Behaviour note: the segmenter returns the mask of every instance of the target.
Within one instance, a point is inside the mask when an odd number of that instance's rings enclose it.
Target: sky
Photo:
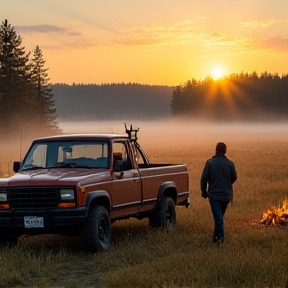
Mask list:
[[[26,52],[32,51],[38,44],[43,54],[51,83],[83,84],[132,83],[176,86],[192,79],[200,80],[210,76],[215,69],[226,75],[233,73],[250,73],[254,71],[260,74],[265,71],[272,73],[277,73],[281,76],[288,73],[288,0],[242,0],[238,1],[222,0],[80,0],[0,0],[0,23],[8,20],[22,40]]]

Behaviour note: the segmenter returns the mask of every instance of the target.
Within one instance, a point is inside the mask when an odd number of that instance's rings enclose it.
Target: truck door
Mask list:
[[[113,143],[112,150],[113,160],[113,180],[111,197],[112,199],[112,217],[118,217],[136,213],[140,210],[141,204],[141,181],[140,176],[138,170],[134,166],[133,161],[131,161],[132,156],[129,152],[130,150],[127,141],[118,141]]]

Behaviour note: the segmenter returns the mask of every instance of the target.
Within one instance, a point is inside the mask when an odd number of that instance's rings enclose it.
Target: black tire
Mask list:
[[[90,253],[95,253],[100,252],[106,249],[110,246],[111,234],[111,223],[109,215],[107,210],[102,206],[94,206],[89,213],[87,221],[81,232],[81,242],[83,251]]]
[[[149,218],[149,226],[153,228],[161,228],[168,229],[166,228],[174,229],[176,226],[176,213],[174,201],[169,197],[164,196],[159,206],[155,208],[155,209],[151,214]]]

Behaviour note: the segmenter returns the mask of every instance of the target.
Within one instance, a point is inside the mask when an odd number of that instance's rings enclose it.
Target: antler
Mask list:
[[[126,123],[124,123],[126,132],[130,140],[130,141],[137,142],[138,136],[137,138],[137,133],[139,130],[139,128],[135,129],[134,130],[131,123],[130,128],[131,129],[127,129]],[[134,133],[134,135],[131,134]]]

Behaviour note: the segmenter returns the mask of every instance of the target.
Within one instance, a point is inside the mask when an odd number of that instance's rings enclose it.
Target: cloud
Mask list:
[[[288,19],[272,19],[264,21],[258,20],[250,20],[243,22],[242,21],[239,25],[240,27],[255,28],[265,28],[274,25],[279,24],[288,23]]]
[[[88,46],[93,46],[93,43],[87,44],[88,38],[81,32],[79,32],[79,28],[76,26],[64,27],[53,25],[48,25],[45,24],[41,25],[19,26],[15,27],[15,29],[21,36],[23,35],[33,36],[36,34],[42,35],[46,38],[45,40],[35,37],[36,40],[43,42],[39,45],[43,48],[51,50],[62,50],[71,49],[71,47],[76,48],[80,48],[82,49]]]
[[[54,33],[61,33],[66,32],[67,29],[62,28],[62,27],[50,25],[31,25],[29,26],[19,26],[15,27],[17,31],[23,32],[26,33],[34,32],[39,33],[47,33],[51,32]]]
[[[204,33],[200,25],[207,18],[201,17],[202,18],[192,19],[170,24],[159,23],[151,26],[139,26],[127,28],[118,27],[118,29],[114,29],[113,33],[94,33],[90,34],[81,32],[79,24],[72,26],[63,27],[54,25],[18,26],[16,29],[23,33],[31,34],[40,33],[51,38],[49,41],[45,40],[46,43],[40,43],[41,47],[45,47],[48,49],[58,50],[95,48],[116,47],[156,46],[175,45],[192,45],[196,44],[201,47],[203,57],[208,57],[218,55],[234,55],[248,53],[267,53],[288,52],[288,43],[287,37],[277,36],[279,37],[259,38],[250,36],[234,35],[218,31],[210,33]],[[243,27],[265,27],[279,23],[287,23],[288,19],[284,20],[270,20],[265,22],[257,20],[252,21],[242,22]]]
[[[196,21],[200,21],[205,18],[201,18],[197,20],[187,20],[170,25],[164,24],[158,24],[153,26],[125,28],[118,28],[118,30],[113,30],[111,35],[107,34],[105,36],[106,39],[97,38],[93,35],[85,35],[78,30],[77,27],[62,27],[54,25],[42,25],[20,26],[16,27],[17,32],[21,34],[32,34],[39,33],[53,36],[53,40],[57,39],[57,37],[61,36],[62,47],[70,48],[73,42],[73,48],[103,47],[120,46],[136,46],[159,45],[163,45],[175,42],[179,44],[184,43],[193,39],[192,29],[193,31],[193,25]]]
[[[201,38],[204,43],[205,46],[228,46],[226,45],[233,46],[243,46],[244,42],[246,45],[247,39],[248,38],[242,37],[237,37],[222,33],[216,32],[215,32],[211,34],[202,34]]]
[[[119,36],[101,44],[104,46],[108,45],[111,46],[127,46],[162,45],[166,45],[175,43],[180,44],[185,44],[193,42],[195,36],[196,30],[196,26],[197,22],[201,21],[206,18],[202,17],[196,20],[190,19],[168,25],[168,24],[159,23],[153,26],[136,27],[126,28],[120,28],[117,34]]]
[[[17,32],[30,33],[28,34],[33,33],[52,34],[50,33],[57,34],[65,34],[71,36],[79,36],[83,34],[75,30],[73,30],[70,28],[65,28],[53,25],[48,25],[44,24],[42,25],[37,25],[23,26],[19,26],[15,27],[15,30],[17,30]]]
[[[207,58],[214,57],[216,53],[218,57],[219,56],[227,56],[245,54],[255,54],[260,55],[260,54],[283,53],[288,53],[288,37],[278,36],[275,37],[257,38],[249,36],[243,37],[233,37],[230,35],[226,35],[222,33],[213,33],[211,34],[202,35],[200,40],[203,42],[202,49],[203,54],[202,54],[201,58]]]
[[[254,42],[255,47],[266,50],[272,52],[277,53],[281,52],[284,53],[288,53],[288,37],[276,36],[275,37],[271,37],[263,39],[258,40],[255,44]]]
[[[201,58],[206,58],[218,56],[225,56],[238,55],[242,54],[249,53],[254,50],[253,45],[253,38],[250,37],[236,36],[218,32],[213,32],[215,33],[205,34],[203,33],[198,35],[198,41],[202,48],[202,54]]]

